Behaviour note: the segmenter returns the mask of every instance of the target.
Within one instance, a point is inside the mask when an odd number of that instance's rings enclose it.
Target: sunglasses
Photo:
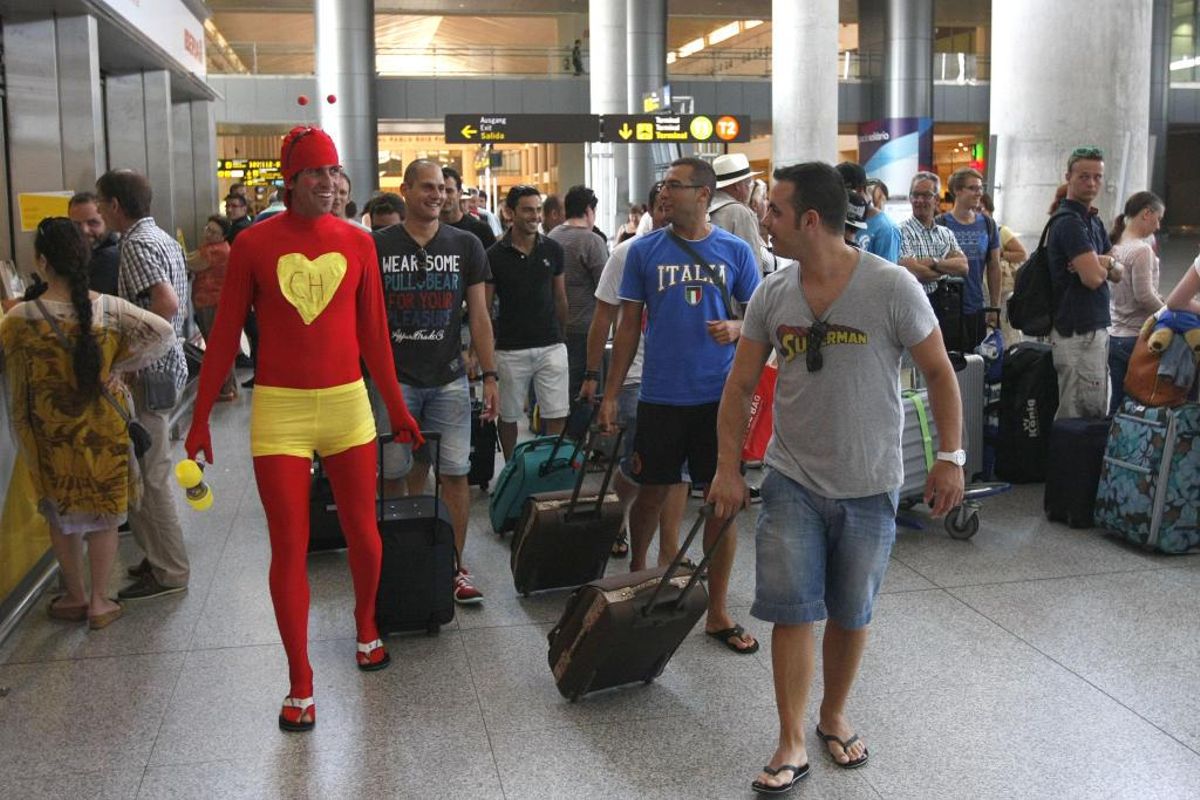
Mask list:
[[[71,223],[70,218],[59,216],[43,218],[38,224],[36,231],[37,235],[46,236],[49,234],[49,228],[52,224],[56,224],[62,222]]]
[[[1074,159],[1095,159],[1104,160],[1104,154],[1101,148],[1093,146],[1084,146],[1075,148],[1069,156]]]
[[[828,326],[820,320],[815,320],[809,328],[805,353],[807,372],[812,373],[819,371],[823,365],[823,356],[820,350],[828,333]]]

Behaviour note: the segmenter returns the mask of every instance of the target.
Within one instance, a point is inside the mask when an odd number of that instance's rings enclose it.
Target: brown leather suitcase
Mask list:
[[[685,553],[711,514],[712,508],[706,504],[673,562],[665,567],[611,576],[582,586],[571,595],[560,621],[549,634],[549,664],[560,693],[573,702],[586,693],[637,682],[649,683],[659,676],[681,643],[704,614],[709,600],[701,579],[709,562],[708,554],[691,573],[683,569]],[[729,529],[727,521],[720,535]]]
[[[510,562],[515,587],[523,596],[535,591],[573,587],[603,577],[612,548],[619,534],[623,518],[621,501],[609,490],[620,453],[620,444],[625,433],[621,430],[614,435],[604,435],[592,430],[585,451],[598,454],[607,464],[599,488],[584,489],[589,470],[579,469],[573,490],[533,494],[526,500],[520,520],[514,530]]]

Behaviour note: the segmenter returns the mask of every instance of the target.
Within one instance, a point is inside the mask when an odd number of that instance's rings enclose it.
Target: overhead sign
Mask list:
[[[599,141],[600,118],[596,115],[584,114],[484,114],[478,115],[450,114],[445,116],[445,140],[449,143],[493,144],[498,143],[571,143]]]
[[[750,140],[750,117],[742,115],[680,115],[668,113],[633,115],[549,114],[498,114],[478,115],[450,114],[445,117],[445,142],[461,144],[614,142],[619,143],[692,142],[745,142]]]
[[[623,143],[689,142],[745,142],[750,140],[750,117],[738,115],[702,115],[645,114],[641,115],[603,115],[600,141]]]
[[[205,34],[204,24],[183,0],[98,0],[101,4],[123,19],[138,33],[162,49],[183,68],[201,78],[206,77]]]
[[[670,109],[672,103],[671,98],[671,90],[669,84],[657,90],[642,93],[642,111],[647,113],[658,111],[661,109]]]
[[[217,163],[217,177],[237,180],[249,186],[259,186],[272,185],[281,180],[280,159],[219,159]]]

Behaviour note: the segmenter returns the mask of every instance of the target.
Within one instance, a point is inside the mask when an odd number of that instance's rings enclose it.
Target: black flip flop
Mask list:
[[[764,766],[762,771],[772,776],[776,776],[780,772],[787,770],[793,771],[792,779],[787,783],[776,786],[765,784],[757,780],[752,781],[751,787],[756,793],[776,795],[789,792],[803,779],[807,777],[810,771],[808,763],[802,766],[785,764],[775,768]]]
[[[611,552],[611,556],[614,558],[623,558],[627,556],[629,551],[629,543],[625,534],[622,534],[614,543]]]
[[[734,652],[743,655],[749,655],[755,653],[759,650],[759,643],[756,638],[750,647],[740,648],[728,640],[735,638],[741,639],[745,633],[745,629],[740,624],[733,627],[717,631],[705,631],[706,635],[719,641],[729,649]]]
[[[848,756],[848,748],[860,739],[856,733],[848,739],[844,741],[833,735],[825,734],[818,725],[816,729],[817,736],[821,739],[823,743],[835,742],[842,748],[844,753]],[[844,769],[852,769],[860,767],[866,763],[870,754],[865,748],[861,757],[857,759],[844,763],[837,761],[833,754],[826,745],[825,750],[835,765]]]

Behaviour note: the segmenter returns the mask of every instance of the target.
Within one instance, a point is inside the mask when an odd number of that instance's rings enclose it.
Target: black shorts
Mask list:
[[[679,406],[639,402],[633,452],[629,472],[636,482],[649,485],[669,485],[681,482],[683,464],[687,463],[692,483],[700,485],[708,485],[716,472],[718,448],[717,423],[719,402],[693,406]]]

